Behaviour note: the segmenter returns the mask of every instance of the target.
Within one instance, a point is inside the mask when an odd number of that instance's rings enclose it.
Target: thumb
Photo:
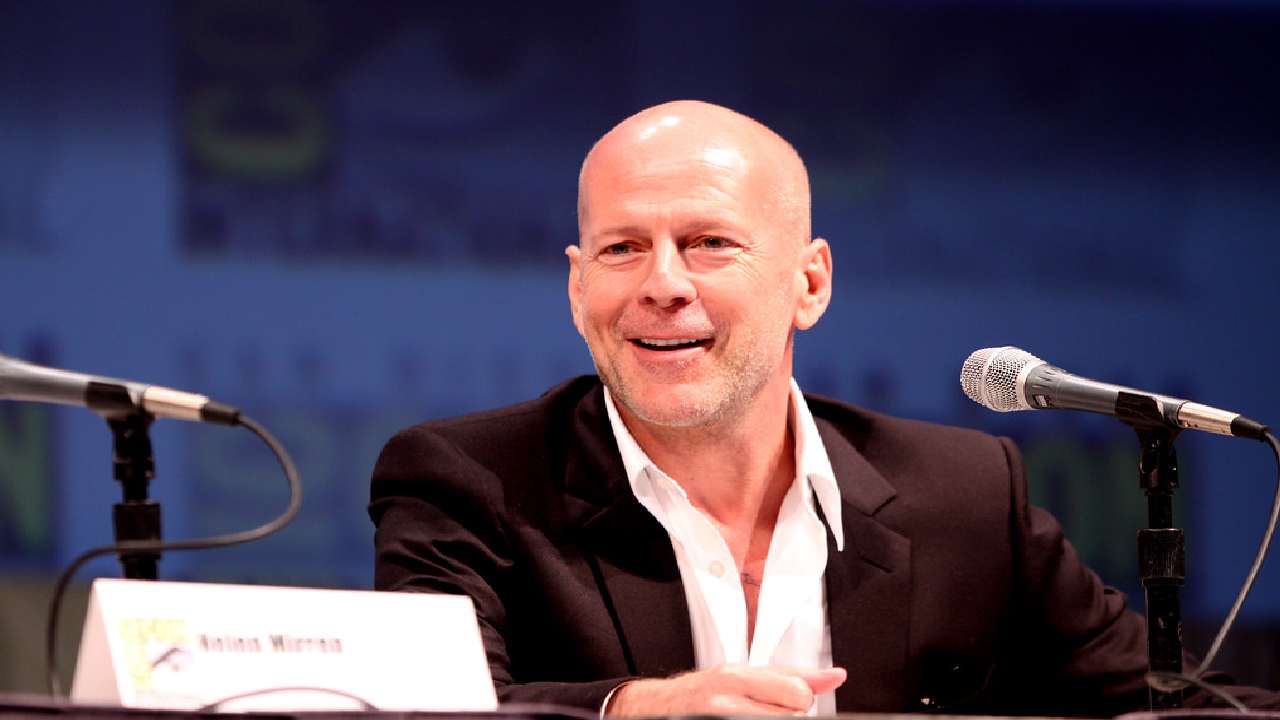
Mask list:
[[[844,668],[835,667],[828,669],[801,672],[800,676],[809,686],[812,693],[817,695],[829,692],[841,686],[847,680],[847,672]]]

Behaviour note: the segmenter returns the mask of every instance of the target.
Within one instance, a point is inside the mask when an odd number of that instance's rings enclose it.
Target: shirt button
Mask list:
[[[718,560],[714,560],[709,563],[708,570],[714,577],[718,578],[722,577],[725,571],[724,564]]]

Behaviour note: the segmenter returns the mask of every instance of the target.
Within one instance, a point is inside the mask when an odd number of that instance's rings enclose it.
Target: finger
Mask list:
[[[803,715],[809,708],[797,708],[762,702],[746,696],[728,694],[712,697],[701,712],[725,716],[778,715]]]
[[[814,696],[833,691],[844,683],[847,679],[847,672],[844,668],[835,667],[827,669],[812,671],[804,671],[799,675],[807,684]]]
[[[791,671],[781,671],[775,668],[753,667],[751,668],[735,668],[733,672],[736,677],[740,694],[755,702],[776,707],[772,712],[785,711],[806,711],[813,702],[813,694],[808,685],[801,676]]]

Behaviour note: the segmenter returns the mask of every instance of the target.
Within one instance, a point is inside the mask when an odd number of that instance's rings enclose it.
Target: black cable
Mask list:
[[[1269,444],[1275,456],[1278,470],[1277,489],[1270,517],[1254,560],[1238,595],[1220,629],[1214,639],[1203,661],[1192,675],[1197,678],[1203,676],[1217,655],[1225,638],[1254,583],[1268,551],[1280,514],[1280,442],[1268,428],[1263,431],[1264,438]]]
[[[1215,659],[1260,571],[1272,541],[1280,516],[1280,442],[1270,429],[1263,429],[1263,438],[1271,448],[1277,464],[1277,488],[1268,522],[1252,565],[1233,604],[1198,668],[1190,674],[1158,672],[1147,673],[1147,685],[1163,692],[1172,692],[1194,684],[1244,712],[1249,712],[1245,706],[1222,689],[1214,687],[1201,679]]]
[[[1185,688],[1189,685],[1193,685],[1218,698],[1242,713],[1250,713],[1249,708],[1225,690],[1210,683],[1198,677],[1177,673],[1157,671],[1150,671],[1145,675],[1147,684],[1159,691],[1169,693],[1176,692]]]
[[[235,694],[197,708],[194,712],[199,713],[219,712],[222,705],[235,701],[249,698],[284,692],[307,692],[328,694],[349,699],[361,705],[361,710],[367,712],[376,712],[381,709],[362,697],[352,693],[332,688],[305,686],[281,686],[249,691]]]
[[[279,516],[257,527],[245,531],[188,540],[166,541],[159,540],[129,541],[93,548],[78,555],[60,575],[55,585],[46,624],[46,669],[49,694],[56,697],[62,694],[57,675],[57,661],[56,654],[58,619],[65,591],[72,577],[87,562],[98,557],[125,552],[149,552],[209,549],[246,543],[261,539],[278,531],[290,522],[300,510],[302,495],[301,483],[294,463],[281,443],[259,424],[246,416],[240,415],[237,422],[262,439],[274,454],[286,476],[290,495],[287,507]]]

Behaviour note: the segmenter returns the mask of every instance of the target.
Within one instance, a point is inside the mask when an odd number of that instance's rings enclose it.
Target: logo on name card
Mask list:
[[[190,638],[185,619],[162,619],[128,618],[120,621],[119,628],[126,669],[134,688],[141,691],[151,689],[156,674],[162,672],[180,673],[190,657],[188,646]]]

